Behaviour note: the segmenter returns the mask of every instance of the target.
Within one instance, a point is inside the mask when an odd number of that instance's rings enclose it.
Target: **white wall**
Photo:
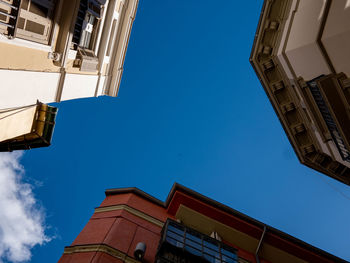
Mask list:
[[[61,100],[68,100],[80,98],[93,97],[95,96],[95,93],[97,84],[98,76],[94,75],[87,75],[71,74],[67,74],[65,78],[62,94]]]
[[[0,88],[0,109],[15,107],[19,107],[34,104],[38,100],[44,103],[49,103],[55,101],[57,87],[60,75],[59,73],[37,72],[32,71],[8,70],[0,70],[1,87]]]

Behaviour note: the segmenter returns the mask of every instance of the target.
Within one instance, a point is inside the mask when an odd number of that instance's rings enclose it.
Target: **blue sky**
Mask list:
[[[350,188],[300,164],[249,62],[249,56],[263,1],[203,0],[174,1],[166,0],[141,0],[131,36],[125,63],[125,68],[118,98],[104,97],[63,102],[59,104],[59,109],[52,147],[25,152],[21,162],[26,172],[24,180],[34,185],[34,194],[46,211],[47,235],[56,237],[50,242],[34,248],[31,262],[57,262],[63,251],[64,246],[69,245],[79,233],[92,215],[94,208],[102,202],[105,189],[135,186],[162,200],[166,197],[173,183],[178,182],[261,221],[340,257],[350,261]]]

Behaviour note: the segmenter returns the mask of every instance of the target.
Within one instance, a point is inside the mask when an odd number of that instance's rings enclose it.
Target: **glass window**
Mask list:
[[[180,228],[175,227],[169,224],[168,229],[169,230],[182,236],[184,235],[184,230]]]
[[[72,40],[73,46],[72,48],[77,49],[78,47],[90,50],[94,50],[100,25],[101,14],[102,12],[103,6],[101,1],[87,0],[80,0],[80,4]]]
[[[168,230],[167,236],[171,238],[180,242],[184,243],[184,239],[183,236],[181,236],[176,233],[169,231]]]
[[[192,254],[193,255],[201,257],[202,255],[202,251],[197,248],[191,246],[186,243],[185,248],[185,250]]]
[[[223,255],[222,254],[222,258],[223,262],[230,263],[236,263],[237,262],[236,259]]]
[[[202,240],[200,236],[198,236],[194,233],[188,232],[186,232],[186,240],[190,240],[197,243],[201,245],[202,244]]]
[[[235,258],[237,258],[236,254],[232,251],[228,250],[224,248],[222,248],[221,251],[222,254],[231,258],[237,259]]]
[[[188,245],[200,251],[202,251],[202,245],[196,242],[190,241],[191,240],[186,240],[186,245]]]
[[[193,262],[193,257],[191,260],[185,256],[191,256],[189,255],[200,257],[206,262],[213,263],[237,263],[237,256],[235,252],[236,250],[226,245],[221,242],[201,233],[169,220],[167,226],[165,230],[166,237],[166,241],[170,244],[179,248],[183,248],[186,253],[176,256],[189,262]]]
[[[219,250],[219,249],[218,245],[214,243],[210,240],[206,239],[208,240],[203,240],[203,244],[205,247],[218,252]]]
[[[204,253],[203,255],[204,259],[205,259],[210,263],[215,263],[216,261],[215,262],[216,259],[211,255]]]

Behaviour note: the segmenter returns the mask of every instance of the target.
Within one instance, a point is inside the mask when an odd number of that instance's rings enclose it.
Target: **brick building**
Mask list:
[[[65,248],[59,263],[96,263],[141,262],[174,263],[178,262],[249,263],[267,263],[271,262],[286,263],[303,263],[307,262],[322,263],[347,262],[276,229],[255,220],[237,211],[178,184],[174,184],[165,203],[136,188],[111,189],[106,191],[106,197],[100,206],[96,208],[90,220],[72,244]],[[144,256],[142,260],[135,258],[134,252],[136,247],[142,247],[142,242],[146,247]]]

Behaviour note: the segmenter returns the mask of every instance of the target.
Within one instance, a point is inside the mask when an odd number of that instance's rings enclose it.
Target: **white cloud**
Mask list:
[[[36,245],[41,245],[50,240],[45,234],[45,225],[44,221],[45,217],[41,207],[36,200],[33,194],[31,185],[23,181],[24,168],[19,163],[22,153],[18,152],[12,153],[0,153],[0,262],[4,261],[19,262],[31,260],[31,249]]]

